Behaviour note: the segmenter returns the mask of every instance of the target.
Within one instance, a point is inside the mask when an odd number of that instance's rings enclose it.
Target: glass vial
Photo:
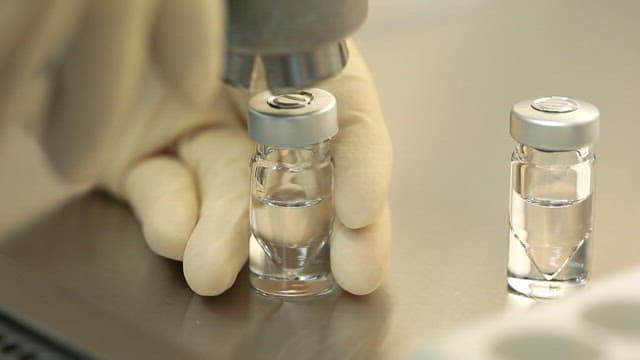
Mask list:
[[[250,244],[250,283],[261,294],[288,297],[311,296],[325,294],[333,289],[334,283],[330,268],[329,248],[334,216],[333,198],[333,165],[330,147],[331,139],[338,132],[336,101],[332,94],[320,89],[311,89],[294,93],[275,96],[267,92],[259,93],[251,99],[249,106],[249,134],[257,143],[255,153],[251,159]]]
[[[589,275],[590,249],[593,238],[593,215],[594,171],[595,157],[592,146],[599,134],[599,110],[592,104],[564,97],[555,96],[519,102],[512,107],[510,122],[510,132],[516,143],[511,160],[511,188],[509,214],[510,227],[509,240],[508,284],[515,291],[532,297],[547,298],[561,297],[571,290],[585,285]]]

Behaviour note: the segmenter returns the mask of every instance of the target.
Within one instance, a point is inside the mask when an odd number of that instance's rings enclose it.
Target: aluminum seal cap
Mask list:
[[[527,100],[516,103],[511,110],[510,123],[510,133],[513,138],[520,143],[544,150],[560,151],[577,149],[595,142],[599,135],[599,126],[600,116],[598,108],[587,102],[572,99],[567,97],[552,96],[531,100]]]
[[[309,89],[302,91],[281,95],[273,95],[267,91],[258,94],[250,99],[248,113],[248,126],[249,136],[257,142],[266,145],[289,147],[301,147],[319,143],[331,138],[338,133],[338,125],[336,99],[331,93],[320,89]]]

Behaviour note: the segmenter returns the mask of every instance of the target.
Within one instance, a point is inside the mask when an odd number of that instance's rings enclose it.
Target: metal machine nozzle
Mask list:
[[[269,0],[228,0],[227,49],[224,80],[234,86],[251,90],[256,71],[263,71],[267,89],[277,92],[307,87],[341,72],[348,60],[348,50],[344,39],[359,27],[365,19],[367,10],[367,0]]]

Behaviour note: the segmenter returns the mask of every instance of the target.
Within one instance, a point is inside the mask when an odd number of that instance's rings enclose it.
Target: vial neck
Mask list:
[[[300,147],[291,147],[275,146],[263,144],[256,144],[256,155],[266,160],[269,160],[288,163],[297,163],[311,161],[325,161],[331,159],[330,146],[330,140],[327,140],[321,143]]]
[[[516,144],[512,159],[527,162],[534,163],[538,165],[572,165],[594,160],[593,145],[588,145],[577,149],[560,151],[539,149],[523,144]]]

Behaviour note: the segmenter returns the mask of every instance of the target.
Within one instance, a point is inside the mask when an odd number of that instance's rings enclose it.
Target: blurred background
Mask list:
[[[371,0],[368,20],[355,37],[376,81],[385,117],[394,145],[394,164],[391,197],[393,244],[391,275],[363,313],[350,306],[332,326],[345,330],[362,315],[384,319],[369,347],[383,358],[405,354],[416,339],[445,332],[470,319],[511,308],[520,302],[509,297],[506,286],[508,174],[512,142],[508,133],[509,109],[518,100],[558,94],[588,101],[601,108],[601,137],[595,150],[598,158],[593,276],[594,281],[640,264],[640,244],[634,224],[640,219],[640,190],[637,185],[640,172],[635,152],[640,125],[637,117],[640,94],[640,3],[631,1],[513,1],[465,0],[461,1]],[[17,224],[24,224],[35,212],[55,214],[57,206],[86,190],[84,186],[70,187],[53,178],[36,144],[16,129],[8,129],[0,145],[0,232],[7,237]],[[123,215],[135,241],[144,242],[129,215]],[[202,316],[212,309],[204,305],[188,314]],[[210,345],[194,340],[185,340],[190,346],[205,349]],[[149,279],[159,276],[150,271]]]

